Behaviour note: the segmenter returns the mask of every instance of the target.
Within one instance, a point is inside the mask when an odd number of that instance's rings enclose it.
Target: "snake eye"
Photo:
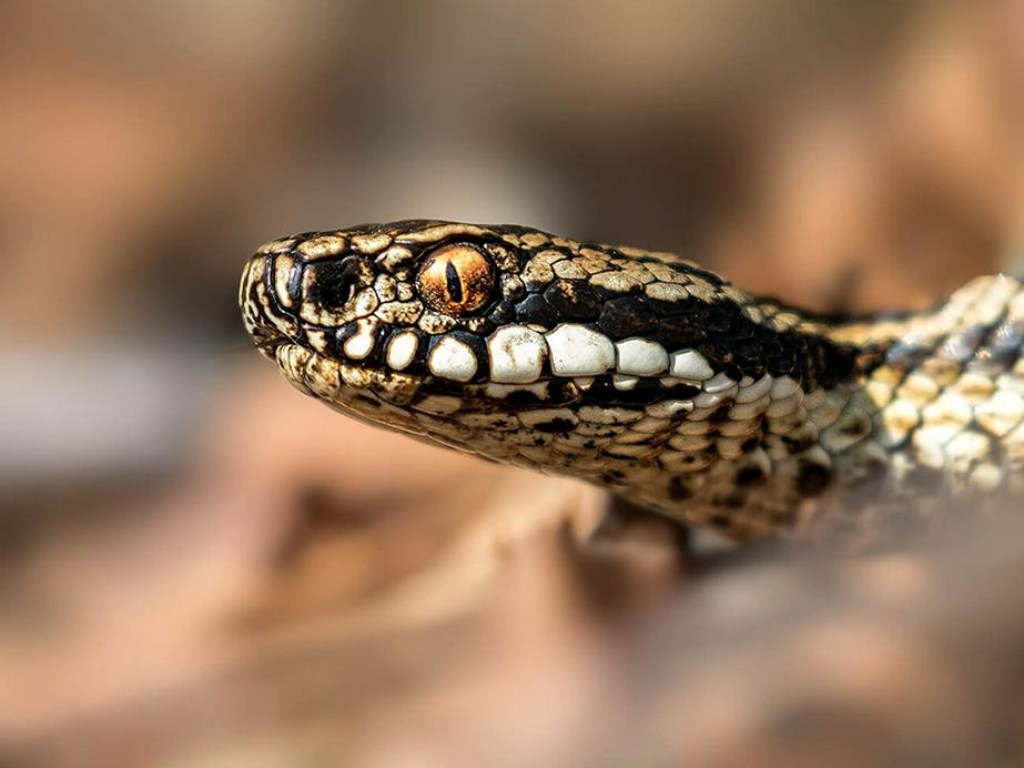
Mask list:
[[[452,244],[440,248],[429,255],[417,274],[416,284],[423,301],[436,311],[455,316],[461,316],[471,313],[480,308],[489,300],[495,281],[494,269],[489,259],[480,250],[465,244]]]

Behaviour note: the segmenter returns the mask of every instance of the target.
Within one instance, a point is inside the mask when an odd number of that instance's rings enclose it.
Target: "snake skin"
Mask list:
[[[990,496],[1024,491],[1024,291],[1019,280],[1004,276],[978,277],[931,312],[846,320],[817,316],[738,290],[720,276],[674,255],[572,240],[517,226],[488,226],[432,221],[406,221],[288,237],[263,245],[245,266],[239,296],[246,327],[260,350],[276,362],[293,386],[352,417],[493,460],[584,479],[686,523],[711,525],[736,540],[778,533],[861,531],[927,518],[937,497],[961,493]]]

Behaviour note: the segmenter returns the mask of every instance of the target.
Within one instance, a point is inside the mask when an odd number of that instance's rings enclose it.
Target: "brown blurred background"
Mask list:
[[[0,436],[0,764],[138,766],[419,765],[890,765],[835,745],[877,743],[887,759],[929,734],[930,766],[974,757],[979,724],[932,704],[962,697],[980,719],[1001,693],[963,690],[975,667],[934,678],[946,647],[913,650],[962,614],[945,604],[924,615],[922,636],[847,597],[864,586],[886,606],[934,590],[917,561],[873,562],[850,583],[834,573],[811,594],[797,572],[687,576],[669,526],[643,520],[616,544],[568,542],[596,527],[602,500],[594,490],[490,467],[356,425],[299,396],[247,345],[234,301],[240,266],[259,242],[290,232],[412,217],[524,223],[570,235],[680,252],[721,271],[743,287],[825,310],[921,307],[978,273],[1019,268],[1024,235],[1024,3],[1018,1],[660,0],[525,3],[220,0],[166,2],[6,0],[0,32]],[[834,681],[835,663],[812,664],[784,696],[757,675],[787,659],[808,659],[803,643],[817,632],[852,674]],[[906,731],[864,731],[803,694],[827,690],[877,716],[879,700],[912,717]],[[766,749],[763,734],[810,734],[807,752]],[[773,600],[811,630],[780,636]],[[777,656],[746,658],[744,643],[761,634]],[[793,723],[755,718],[781,706],[797,701]],[[694,650],[663,645],[692,621]],[[831,594],[829,622],[821,619],[820,594]],[[863,660],[864,637],[885,653]],[[697,698],[683,683],[701,669]],[[934,726],[956,720],[968,735]]]

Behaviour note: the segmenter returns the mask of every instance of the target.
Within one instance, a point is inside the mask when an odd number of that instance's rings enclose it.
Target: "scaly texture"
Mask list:
[[[351,416],[493,460],[581,478],[687,523],[709,524],[738,539],[783,532],[881,530],[926,516],[936,496],[958,493],[1015,493],[1024,489],[1024,291],[1019,280],[1003,276],[977,278],[931,312],[847,321],[817,316],[739,291],[721,277],[675,255],[576,241],[517,226],[486,226],[432,221],[407,221],[289,237],[263,245],[245,268],[239,293],[246,329],[296,388]]]

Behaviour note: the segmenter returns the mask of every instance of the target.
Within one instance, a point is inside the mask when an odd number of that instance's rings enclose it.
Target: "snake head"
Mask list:
[[[822,336],[784,308],[755,301],[709,271],[673,255],[574,241],[517,226],[486,226],[434,221],[406,221],[288,237],[262,246],[245,267],[239,296],[245,323],[260,351],[275,360],[293,386],[352,416],[494,459],[580,475],[608,483],[639,471],[697,471],[719,456],[751,451],[770,393],[781,399],[849,372],[849,365]],[[720,427],[731,415],[743,424]]]
[[[369,225],[342,231],[310,233],[267,243],[250,260],[244,271],[239,297],[246,328],[263,353],[278,360],[292,345],[338,365],[352,379],[369,380],[375,389],[388,384],[387,396],[401,397],[391,386],[401,381],[403,392],[411,387],[450,390],[450,385],[489,382],[487,340],[498,328],[514,321],[513,305],[526,296],[519,252],[510,241],[512,228],[489,228],[440,222],[410,221],[387,225]],[[309,383],[308,376],[285,370],[296,384]],[[541,377],[540,369],[529,380]]]

